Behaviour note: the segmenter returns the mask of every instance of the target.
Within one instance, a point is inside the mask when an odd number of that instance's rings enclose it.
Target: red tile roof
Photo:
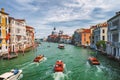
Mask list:
[[[89,29],[84,29],[83,33],[90,33],[92,31]]]
[[[30,29],[34,29],[34,28],[30,26],[26,26],[26,28]]]

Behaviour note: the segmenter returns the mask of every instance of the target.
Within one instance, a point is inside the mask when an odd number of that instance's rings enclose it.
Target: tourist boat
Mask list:
[[[59,43],[58,48],[63,49],[64,49],[64,44],[60,44]]]
[[[59,60],[57,61],[56,62],[56,63],[54,67],[54,72],[63,72],[64,70],[64,65],[63,61]]]
[[[12,69],[14,70],[12,70],[9,72],[3,73],[5,74],[0,75],[0,80],[19,80],[21,75],[22,75],[22,70]]]
[[[44,55],[38,55],[38,57],[37,55],[33,61],[34,62],[40,62],[44,59]]]
[[[89,57],[88,59],[91,64],[96,65],[100,65],[100,62],[94,57]]]

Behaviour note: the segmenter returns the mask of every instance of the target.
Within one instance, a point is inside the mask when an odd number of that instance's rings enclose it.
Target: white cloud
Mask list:
[[[36,31],[39,30],[41,30],[36,33],[39,37],[39,35],[43,35],[42,36],[50,34],[51,31],[54,26],[46,25],[44,25],[48,23],[52,23],[56,22],[58,23],[60,22],[64,22],[64,21],[72,24],[72,21],[78,20],[81,21],[85,20],[89,20],[91,22],[84,22],[79,26],[86,27],[90,27],[88,26],[93,25],[107,20],[109,15],[107,12],[112,11],[112,12],[116,12],[116,11],[120,10],[119,8],[120,2],[119,0],[115,1],[116,0],[11,0],[15,3],[11,3],[12,8],[14,7],[16,10],[17,11],[15,12],[20,11],[21,14],[22,15],[20,15],[17,12],[16,15],[18,14],[19,16],[23,15],[25,16],[26,15],[28,19],[27,18],[27,23],[35,27]],[[61,29],[68,34],[72,34],[76,28],[81,28],[77,26],[79,25],[73,25],[73,27],[69,27],[65,25],[62,26],[57,28],[60,29]],[[101,9],[101,13],[99,10],[96,14],[93,13],[96,8],[99,9]],[[44,4],[45,5],[41,6],[43,2]],[[60,3],[60,5],[55,4],[57,3]],[[32,13],[28,15],[27,13]],[[25,11],[26,13],[26,14],[24,13]],[[32,14],[32,18],[31,16]],[[44,15],[41,15],[42,14]]]

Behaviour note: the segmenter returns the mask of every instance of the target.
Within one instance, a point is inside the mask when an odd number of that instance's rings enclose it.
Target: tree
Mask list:
[[[98,41],[96,44],[97,48],[100,49],[101,48],[105,50],[106,48],[106,46],[105,41],[101,40],[102,41]]]

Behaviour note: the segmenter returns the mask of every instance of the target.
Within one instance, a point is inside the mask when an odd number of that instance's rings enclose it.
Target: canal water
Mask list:
[[[90,65],[88,61],[87,60],[90,55],[93,55],[91,50],[82,48],[80,47],[72,46],[74,45],[65,44],[65,49],[58,49],[58,44],[56,43],[51,43],[43,42],[36,50],[32,50],[29,52],[25,53],[25,55],[19,54],[19,57],[15,59],[9,60],[0,60],[0,74],[10,71],[12,69],[22,69],[23,71],[23,78],[20,80],[120,80],[120,64],[117,62],[110,60],[105,56],[101,55],[98,54],[97,57],[101,64],[97,66]],[[53,67],[56,61],[57,60],[62,60],[65,64],[65,69],[64,73],[54,73],[53,71]],[[38,63],[33,63],[33,60],[37,54],[38,55],[40,54],[44,54],[45,58],[43,61],[37,64]],[[49,46],[51,47],[48,47]]]

